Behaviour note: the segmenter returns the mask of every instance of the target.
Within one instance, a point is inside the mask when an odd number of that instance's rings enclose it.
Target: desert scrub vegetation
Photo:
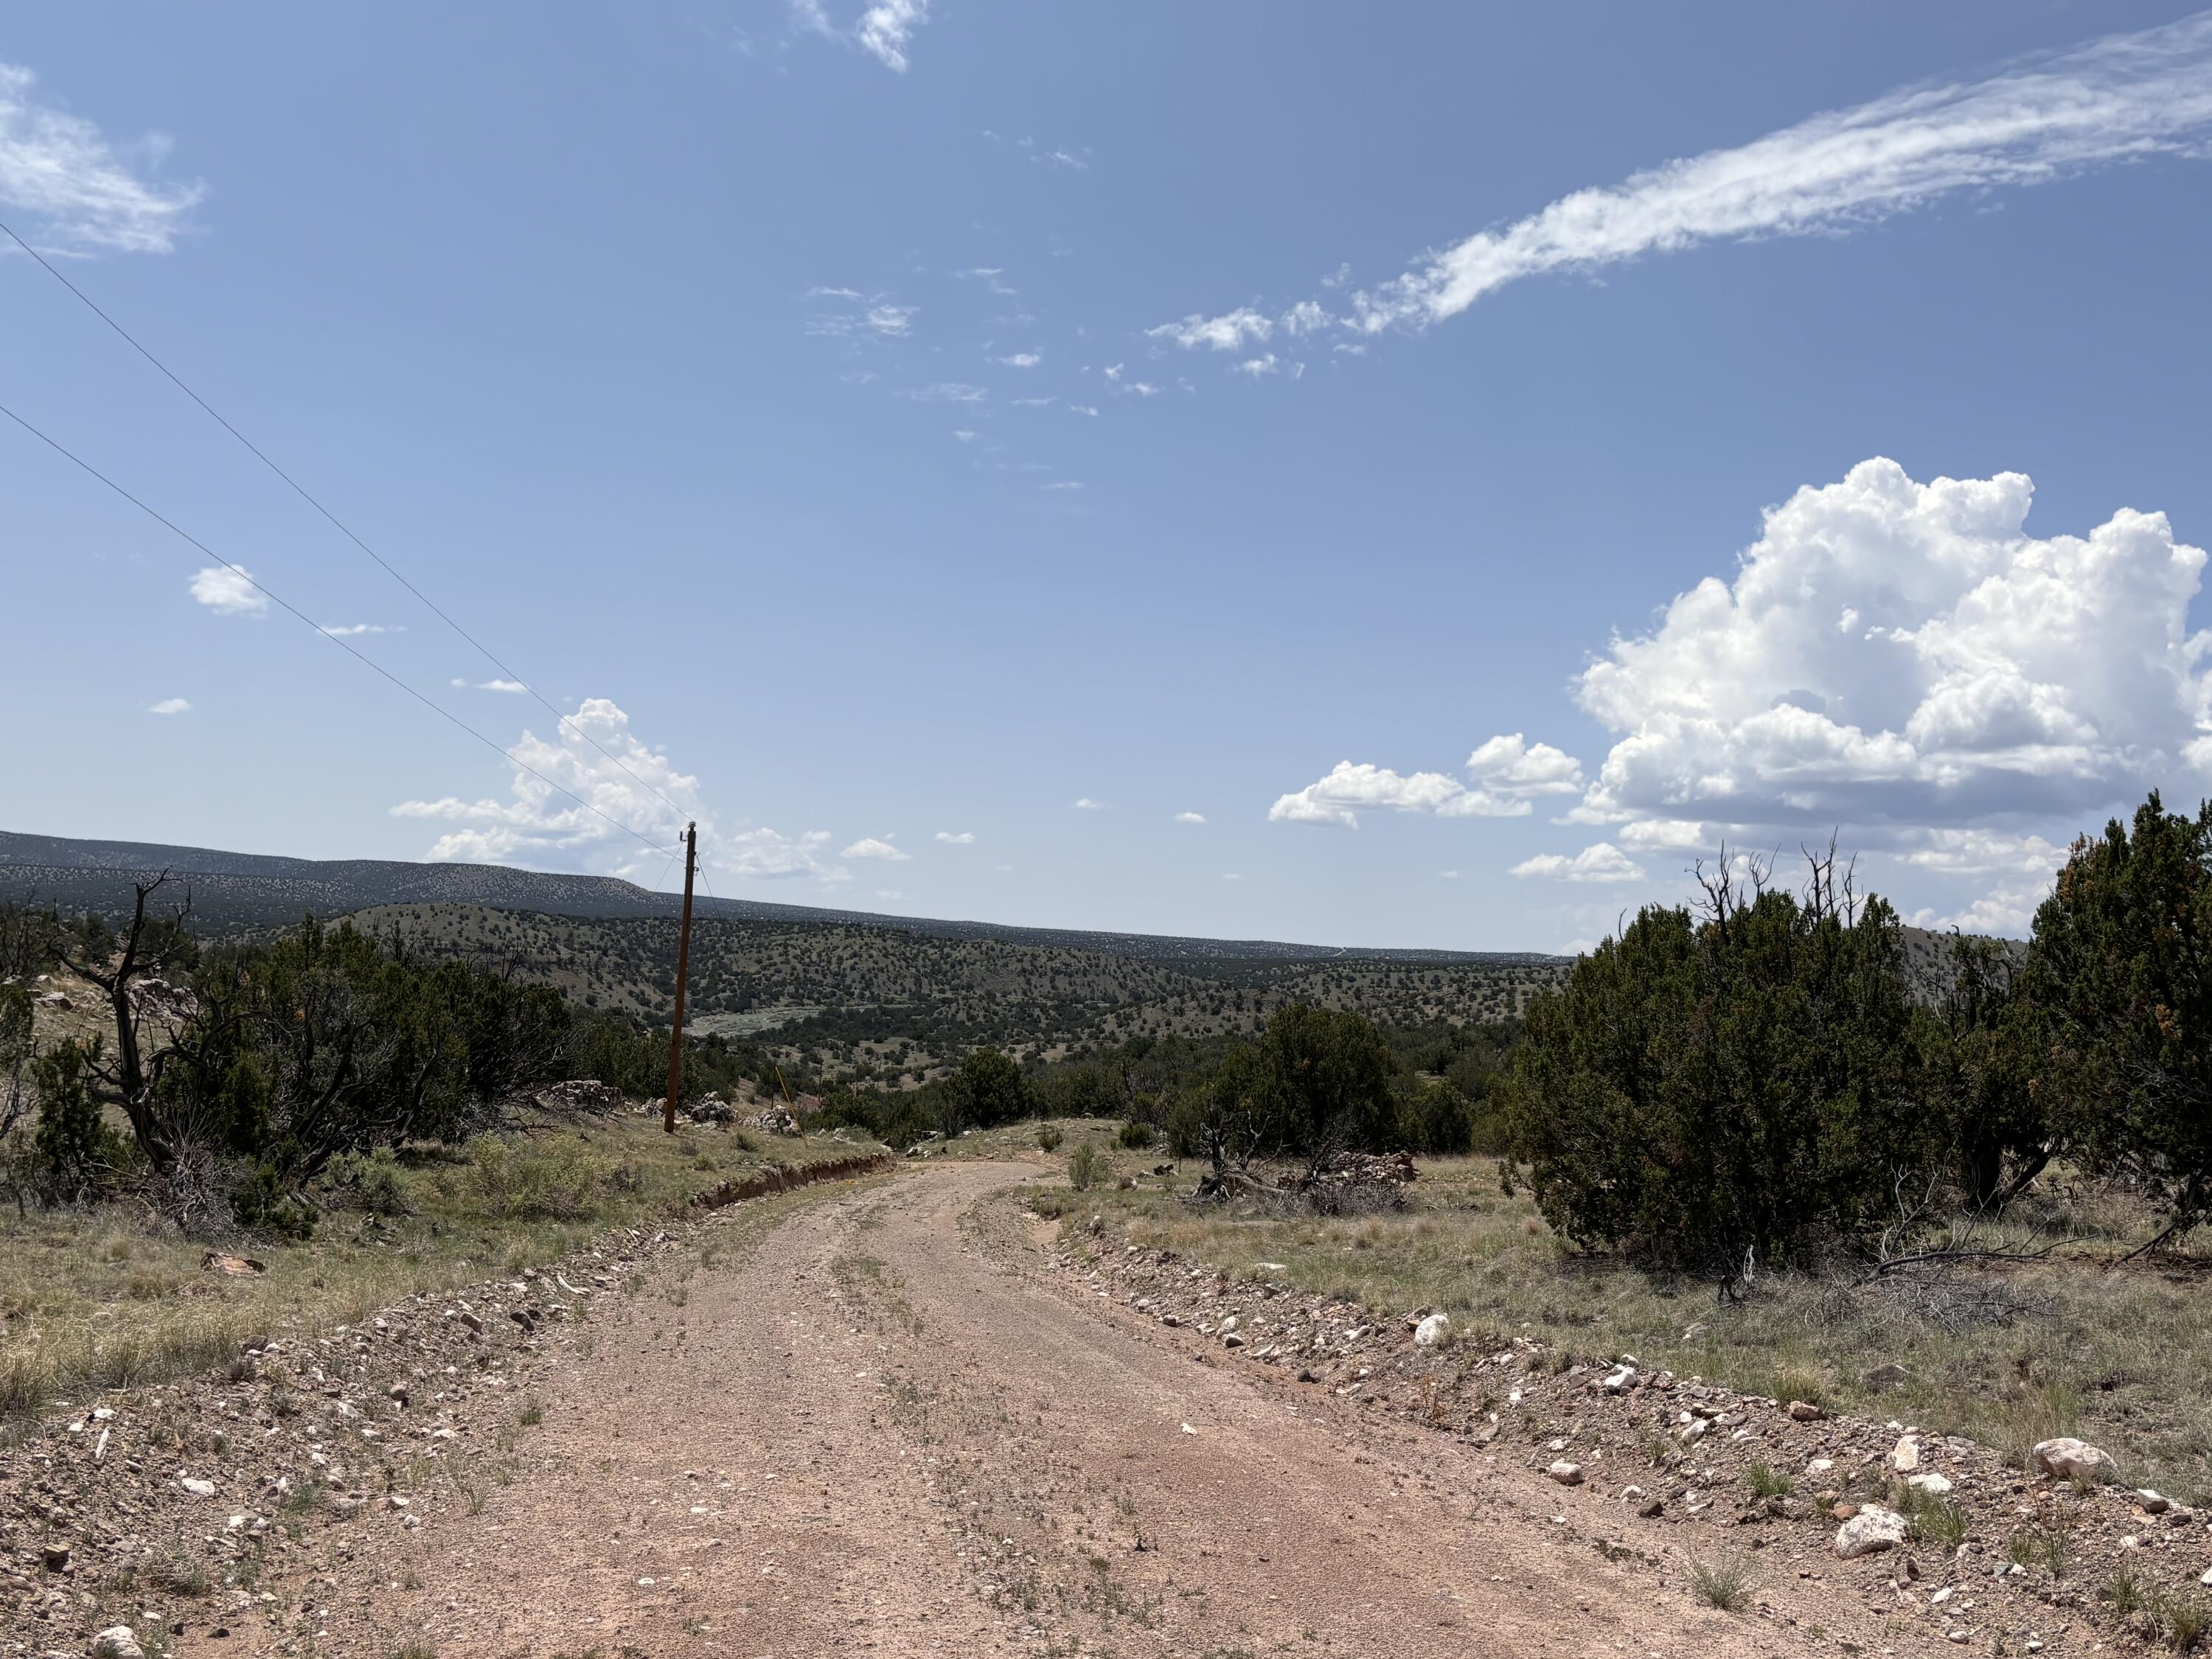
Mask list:
[[[1041,1214],[1103,1217],[1139,1244],[1400,1316],[1422,1308],[1448,1311],[1462,1340],[1480,1346],[1526,1334],[1561,1355],[1586,1360],[1634,1353],[1647,1369],[1666,1367],[1732,1388],[1967,1434],[2021,1461],[2034,1441],[2070,1432],[2093,1440],[2119,1458],[2127,1478],[2196,1504],[2212,1500],[2212,1404],[2201,1382],[2212,1370],[2212,1277],[2202,1255],[2110,1265],[2160,1229],[2155,1205],[2057,1170],[2030,1195],[2017,1226],[2061,1242],[2040,1260],[1952,1269],[1929,1283],[1865,1282],[1851,1264],[1764,1273],[1730,1299],[1717,1297],[1711,1279],[1578,1249],[1551,1231],[1525,1189],[1502,1192],[1495,1158],[1424,1159],[1404,1211],[1353,1218],[1272,1215],[1234,1205],[1194,1205],[1184,1199],[1196,1172],[1116,1191],[1116,1175],[1148,1170],[1143,1155],[1102,1153],[1094,1186],[1076,1205],[1064,1188],[1037,1188],[1024,1195]],[[1903,1367],[1902,1382],[1870,1387],[1868,1373],[1889,1363]]]
[[[54,1398],[149,1382],[226,1364],[251,1340],[345,1324],[418,1291],[437,1291],[549,1261],[584,1246],[605,1230],[676,1213],[703,1191],[774,1162],[805,1163],[853,1155],[845,1140],[783,1141],[775,1155],[746,1151],[714,1130],[666,1136],[653,1115],[631,1115],[584,1120],[535,1119],[455,1147],[420,1147],[338,1159],[313,1191],[322,1218],[311,1237],[234,1244],[263,1263],[266,1271],[231,1277],[203,1266],[208,1247],[138,1201],[0,1207],[0,1419],[38,1413]]]

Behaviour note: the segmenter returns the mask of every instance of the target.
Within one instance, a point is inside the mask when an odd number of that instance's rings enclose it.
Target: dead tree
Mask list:
[[[157,1173],[167,1171],[181,1149],[154,1103],[155,1091],[173,1048],[166,1041],[147,1054],[134,988],[142,981],[161,976],[193,959],[198,944],[186,927],[191,910],[191,890],[164,914],[149,914],[149,902],[173,878],[166,868],[150,882],[134,882],[133,916],[116,952],[113,938],[92,918],[83,928],[60,941],[59,956],[68,969],[97,987],[109,1002],[116,1039],[112,1054],[93,1056],[93,1073],[123,1107],[137,1144]]]

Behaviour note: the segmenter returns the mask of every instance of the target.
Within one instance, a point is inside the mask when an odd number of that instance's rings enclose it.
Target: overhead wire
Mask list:
[[[562,726],[580,736],[611,763],[682,817],[686,811],[605,747],[582,726],[561,711],[366,542],[73,282],[5,222],[0,222],[2,231],[179,390],[402,586],[501,672],[501,676],[540,703]]]
[[[227,559],[121,484],[4,404],[0,404],[0,413],[246,584],[332,644],[343,649],[386,680],[550,788],[655,852],[668,848],[607,812],[520,758],[325,627],[313,620],[240,566]]]

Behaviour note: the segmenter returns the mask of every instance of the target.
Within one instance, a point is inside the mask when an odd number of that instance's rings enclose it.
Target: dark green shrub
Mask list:
[[[2045,1101],[2074,1153],[2099,1174],[2124,1174],[2161,1200],[2175,1229],[2212,1217],[2212,801],[2191,818],[2166,812],[2154,792],[2136,814],[2132,831],[2114,819],[2100,839],[2078,841],[2036,918],[2026,978],[2046,1028],[2035,1055],[2036,1095]]]
[[[63,1201],[80,1201],[112,1188],[127,1158],[122,1140],[106,1124],[92,1085],[99,1048],[71,1040],[59,1043],[31,1063],[33,1085],[38,1099],[37,1127],[33,1145],[33,1181],[47,1198]]]
[[[1202,1154],[1205,1109],[1205,1097],[1199,1090],[1184,1090],[1175,1096],[1167,1110],[1164,1133],[1166,1150],[1175,1159],[1194,1158]]]
[[[1117,1135],[1118,1143],[1124,1148],[1137,1149],[1150,1146],[1153,1142],[1155,1133],[1152,1124],[1133,1118],[1121,1124]]]
[[[1462,1155],[1473,1150],[1473,1121],[1468,1101],[1449,1081],[1434,1080],[1420,1084],[1400,1105],[1399,1143],[1410,1151],[1432,1156]]]
[[[265,1161],[250,1164],[234,1188],[231,1195],[234,1210],[240,1224],[267,1235],[302,1242],[312,1237],[319,1218],[315,1209],[288,1189],[279,1170]]]
[[[1946,1126],[1922,1097],[1898,919],[1884,902],[1838,897],[1819,866],[1805,898],[1717,879],[1702,922],[1685,910],[1648,907],[1620,933],[1580,959],[1565,988],[1537,999],[1504,1095],[1512,1145],[1506,1177],[1524,1176],[1551,1225],[1582,1246],[1616,1248],[1651,1264],[1711,1273],[1727,1285],[1795,1256],[1820,1239],[1858,1239],[1892,1215],[1899,1182],[1917,1193],[1921,1176],[1950,1160]]]

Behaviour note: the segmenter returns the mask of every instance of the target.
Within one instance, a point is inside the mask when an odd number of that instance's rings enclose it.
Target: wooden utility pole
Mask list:
[[[668,1084],[664,1111],[664,1131],[673,1133],[681,1079],[683,1034],[695,870],[696,860],[696,823],[687,824],[685,834],[686,865],[669,1064]]]

